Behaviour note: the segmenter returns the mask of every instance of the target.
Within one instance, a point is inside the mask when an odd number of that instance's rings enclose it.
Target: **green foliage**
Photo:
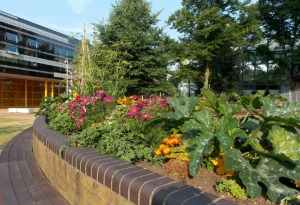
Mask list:
[[[245,190],[246,189],[241,188],[241,186],[237,184],[235,180],[229,180],[223,179],[222,183],[216,186],[216,190],[219,192],[225,191],[230,193],[230,195],[236,198],[241,199],[245,199],[247,198],[247,194]]]
[[[182,34],[177,46],[175,46],[173,51],[180,60],[188,59],[193,61],[192,65],[184,66],[180,65],[181,73],[177,73],[183,77],[187,73],[199,72],[192,80],[200,87],[203,83],[204,79],[196,76],[203,76],[205,68],[209,68],[212,72],[210,81],[211,87],[215,90],[228,92],[237,89],[237,84],[239,72],[234,65],[234,62],[238,62],[242,57],[240,49],[249,47],[249,42],[253,39],[259,40],[260,27],[261,25],[258,19],[258,14],[257,7],[249,1],[215,1],[217,0],[206,1],[202,0],[198,1],[191,1],[186,0],[182,1],[182,7],[169,17],[168,24]]]
[[[275,3],[271,0],[258,0],[258,9],[261,15],[260,16],[264,30],[265,36],[271,39],[271,42],[277,43],[281,49],[281,56],[277,57],[276,62],[280,65],[280,69],[285,72],[282,73],[285,74],[284,79],[289,82],[290,86],[294,87],[292,77],[294,70],[294,60],[298,56],[296,52],[295,46],[299,48],[299,46],[296,46],[300,38],[299,32],[298,31],[300,27],[300,13],[298,9],[299,0],[279,0]],[[277,24],[279,19],[281,23]]]
[[[232,131],[238,128],[238,121],[235,119],[223,116],[219,121],[215,121],[215,119],[212,113],[206,110],[202,110],[195,113],[190,120],[187,121],[183,124],[182,129],[183,132],[192,131],[197,131],[195,135],[190,137],[188,141],[189,142],[190,160],[189,169],[190,167],[190,173],[192,176],[196,176],[205,156],[210,156],[215,149],[219,153],[220,148],[224,151],[228,150],[232,146],[234,145],[234,140],[240,133]]]
[[[154,155],[156,149],[162,140],[168,133],[169,130],[167,130],[164,124],[156,123],[151,123],[151,120],[153,120],[167,110],[168,108],[161,105],[159,100],[141,100],[136,102],[134,106],[124,106],[126,105],[117,106],[106,118],[102,123],[96,125],[85,129],[79,133],[72,136],[69,141],[70,145],[75,146],[86,146],[96,148],[103,154],[111,155],[130,162],[137,162],[146,160],[152,163],[159,163],[162,159],[162,157],[158,157]],[[147,114],[151,115],[151,118],[146,120],[141,120],[139,115],[129,116],[131,109],[138,105],[143,105],[138,112],[143,115]],[[146,107],[146,102],[149,102]]]
[[[170,98],[168,99],[168,103],[171,105],[174,110],[174,112],[165,113],[162,117],[168,119],[180,120],[181,119],[190,117],[191,113],[195,110],[195,106],[198,104],[199,98],[195,97],[190,97],[192,98],[186,98],[182,101],[181,99],[177,98]]]
[[[278,203],[282,199],[287,196],[294,195],[298,193],[295,189],[289,188],[285,185],[281,183],[279,179],[283,177],[295,180],[300,178],[300,166],[296,166],[286,162],[280,162],[273,158],[261,156],[259,162],[255,168],[251,166],[249,162],[245,159],[240,151],[235,149],[226,151],[227,157],[225,163],[226,168],[230,169],[230,170],[239,172],[239,176],[243,182],[246,187],[247,192],[251,198],[258,197],[261,193],[262,188],[259,186],[258,182],[263,183],[268,188],[267,193],[268,197],[273,201]]]
[[[114,46],[122,44],[127,46],[118,50],[122,55],[118,56],[117,62],[128,62],[122,69],[126,69],[122,80],[125,86],[120,88],[126,88],[126,95],[141,94],[145,95],[164,93],[171,90],[169,88],[170,86],[167,81],[168,67],[168,58],[163,47],[166,37],[162,29],[157,27],[159,13],[152,13],[150,3],[144,0],[133,1],[129,0],[120,0],[114,4],[110,13],[107,23],[102,22],[98,24],[95,24],[96,34],[95,39],[101,42],[101,46],[107,46],[107,49],[115,51]],[[95,56],[94,61],[97,65],[101,60],[102,64],[106,64],[106,56]],[[107,66],[110,70],[106,69],[110,73],[114,72],[113,64],[114,66],[116,64],[112,62],[112,64]],[[114,75],[112,76],[106,76],[108,81],[113,80]]]
[[[108,46],[101,43],[96,42],[94,49],[91,55],[91,58],[94,65],[91,69],[91,72],[94,74],[91,77],[101,89],[108,90],[108,94],[116,98],[124,95],[129,82],[125,79],[126,74],[130,71],[131,62],[124,60],[127,55],[127,51],[131,44],[126,44],[122,42],[113,43],[112,45]]]
[[[62,94],[61,94],[54,99],[51,99],[53,98],[49,96],[45,97],[44,101],[41,102],[39,106],[39,110],[37,111],[35,115],[38,116],[36,115],[48,116],[50,113],[52,109],[52,106],[56,104],[58,105],[62,103],[63,102],[68,99],[68,94],[64,93]]]
[[[233,95],[216,95],[210,91],[202,89],[202,93],[206,101],[200,101],[199,104],[202,108],[199,112],[189,108],[195,106],[194,100],[187,100],[182,103],[178,100],[169,100],[169,102],[174,108],[174,112],[163,115],[166,123],[171,120],[183,123],[179,127],[184,136],[188,141],[187,151],[189,152],[189,171],[191,176],[197,175],[200,167],[207,158],[214,158],[220,156],[224,153],[226,157],[225,164],[226,170],[234,171],[238,173],[243,182],[250,197],[257,197],[261,192],[261,188],[257,182],[263,183],[268,189],[268,195],[271,200],[277,202],[287,196],[295,194],[295,190],[286,186],[279,181],[282,176],[295,181],[299,177],[297,173],[299,164],[299,156],[300,138],[294,127],[299,127],[299,105],[296,103],[290,103],[273,96],[264,97],[259,94],[241,97],[235,94],[236,103],[228,102]],[[241,110],[241,104],[250,112],[255,113],[255,116],[247,114],[239,122],[234,116],[237,112]],[[185,115],[181,112],[185,109]]]
[[[69,135],[73,133],[79,131],[76,129],[77,127],[75,122],[70,120],[69,116],[70,112],[68,108],[66,107],[64,107],[60,109],[59,108],[53,109],[50,113],[48,117],[49,121],[49,127],[65,135]]]

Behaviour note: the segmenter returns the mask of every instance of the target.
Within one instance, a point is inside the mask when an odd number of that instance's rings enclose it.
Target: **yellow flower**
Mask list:
[[[73,94],[73,98],[75,99],[78,95],[78,93],[76,92],[74,93]]]
[[[202,99],[201,101],[200,99],[200,102],[205,103],[208,101],[206,99]]]
[[[219,160],[213,159],[211,161],[216,167],[217,165],[216,173],[220,175],[224,175],[226,174],[228,176],[233,176],[234,174],[234,172],[227,170],[226,171],[224,163],[226,156],[225,158],[225,154],[221,154],[223,155],[217,159]]]

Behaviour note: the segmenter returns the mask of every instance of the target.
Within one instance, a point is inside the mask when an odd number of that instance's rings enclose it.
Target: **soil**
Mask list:
[[[150,164],[146,162],[141,162],[136,164],[137,166],[141,166],[150,170],[153,172],[166,176],[190,185],[195,187],[196,188],[211,194],[215,195],[220,196],[236,204],[241,205],[274,205],[277,203],[274,203],[262,196],[252,199],[253,198],[248,198],[244,200],[242,199],[237,199],[231,196],[226,192],[218,193],[220,192],[215,191],[215,186],[219,184],[222,180],[222,179],[227,177],[225,176],[210,172],[205,168],[201,167],[198,176],[191,178],[182,175],[180,176],[168,173],[168,169],[167,169],[163,166],[161,167],[152,165],[148,165]]]

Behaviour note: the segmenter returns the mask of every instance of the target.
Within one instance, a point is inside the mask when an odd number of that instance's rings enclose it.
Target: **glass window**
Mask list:
[[[18,36],[15,34],[8,32],[6,32],[7,40],[8,41],[15,42],[13,43],[18,43]]]
[[[18,48],[16,46],[10,45],[6,45],[6,51],[10,53],[10,52],[13,53],[18,53]]]
[[[54,54],[56,54],[56,55],[60,56],[61,49],[59,47],[55,47],[54,50]]]
[[[0,29],[0,41],[4,41],[5,39],[5,32],[1,27]]]
[[[27,52],[28,57],[29,56],[36,57],[37,56],[36,52],[29,50]]]
[[[24,35],[20,34],[19,35],[19,45],[24,46],[24,47],[28,45],[26,43],[27,39]]]
[[[51,44],[49,44],[49,53],[54,54],[54,46]]]
[[[37,46],[37,44],[36,40],[30,39],[28,39],[28,46],[34,48],[38,47]]]
[[[68,58],[72,58],[73,60],[74,56],[74,52],[69,50],[68,51]]]
[[[68,55],[68,51],[65,49],[61,49],[61,55],[65,57],[69,56]]]
[[[28,55],[26,54],[28,53],[24,51],[26,50],[22,48],[18,48],[19,55],[20,54]]]
[[[5,46],[6,48],[5,44],[1,43],[0,44],[0,50],[5,50]]]

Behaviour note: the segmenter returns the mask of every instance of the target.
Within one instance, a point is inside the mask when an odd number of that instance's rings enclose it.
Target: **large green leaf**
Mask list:
[[[296,167],[289,163],[285,162],[279,162],[272,158],[265,157],[261,156],[258,165],[254,169],[250,164],[243,156],[241,152],[235,149],[231,149],[226,152],[227,157],[226,158],[225,165],[226,169],[233,171],[238,171],[241,179],[246,187],[246,190],[250,197],[253,198],[258,197],[261,193],[262,188],[257,184],[260,182],[264,184],[267,188],[267,194],[270,200],[278,203],[282,199],[289,196],[292,196],[298,193],[297,190],[288,187],[280,182],[281,177],[288,178],[294,180],[300,179],[300,167],[296,165]]]
[[[268,135],[267,139],[269,139],[273,145],[275,155],[276,154],[283,155],[287,157],[292,161],[297,163],[300,164],[300,135],[289,132],[283,128],[282,128],[278,126],[273,126]]]
[[[199,98],[195,97],[189,97],[191,98],[186,98],[184,102],[177,98],[172,98],[168,99],[168,103],[174,108],[174,112],[172,112],[166,113],[162,115],[163,118],[179,120],[182,118],[186,118],[189,117],[194,110],[199,100]]]
[[[189,164],[189,171],[191,175],[192,176],[196,176],[198,173],[201,165],[203,161],[203,156],[204,156],[209,152],[212,145],[211,146],[211,142],[214,136],[210,133],[206,132],[195,137],[196,138],[189,139],[188,143],[191,150],[190,151],[189,155],[190,159]]]
[[[300,103],[296,102],[293,102],[281,101],[278,99],[267,97],[265,98],[261,98],[260,101],[261,101],[263,105],[264,115],[268,117],[271,116],[280,116],[280,117],[288,119],[289,118],[295,118],[300,119]]]
[[[192,119],[187,121],[183,124],[182,129],[183,131],[194,130],[198,130],[202,132],[206,131],[213,132],[215,124],[215,122],[214,117],[212,113],[206,110],[202,110],[197,112],[192,116],[194,118]]]
[[[235,111],[237,111],[230,108],[231,109],[227,109],[226,103],[228,102],[233,95],[232,94],[226,95],[222,95],[218,96],[214,94],[211,90],[202,88],[201,91],[202,95],[206,98],[207,102],[205,103],[200,103],[201,106],[210,108],[214,110],[215,111],[220,111],[225,115],[228,113]],[[221,107],[221,108],[218,107],[222,106]]]

